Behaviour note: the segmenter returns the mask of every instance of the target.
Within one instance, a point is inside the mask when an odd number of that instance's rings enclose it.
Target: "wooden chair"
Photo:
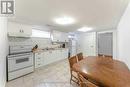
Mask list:
[[[79,83],[80,87],[100,87],[98,86],[97,86],[83,77],[82,75],[78,73],[78,75]]]
[[[70,84],[71,82],[71,81],[76,82],[78,85],[78,79],[76,71],[72,70],[74,69],[72,68],[75,63],[77,63],[77,57],[75,56],[71,56],[73,57],[68,58],[70,67],[70,75],[71,73]]]
[[[83,53],[78,53],[77,55],[78,61],[82,60],[83,58]]]

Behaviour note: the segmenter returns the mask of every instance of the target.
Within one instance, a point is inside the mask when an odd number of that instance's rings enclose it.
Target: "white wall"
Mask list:
[[[119,60],[124,61],[129,67],[130,69],[130,4],[129,4],[126,10],[119,23],[118,28],[118,56]]]
[[[6,56],[8,51],[6,50],[8,50],[8,46],[7,41],[8,43],[7,36],[7,19],[3,17],[0,17],[0,87],[4,87],[6,80]]]

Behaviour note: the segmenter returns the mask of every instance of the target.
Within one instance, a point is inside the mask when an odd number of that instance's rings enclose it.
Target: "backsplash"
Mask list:
[[[37,44],[39,48],[45,48],[51,46],[52,44],[50,39],[42,38],[36,38],[32,37],[28,38],[20,38],[12,37],[7,38],[9,39],[9,45],[14,45],[18,44],[21,45],[26,44],[24,45],[28,44],[32,44],[30,45],[35,46]]]

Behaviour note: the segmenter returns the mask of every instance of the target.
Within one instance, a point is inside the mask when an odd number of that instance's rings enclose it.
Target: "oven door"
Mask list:
[[[32,66],[33,66],[33,57],[32,53],[23,53],[25,54],[20,54],[12,55],[8,57],[8,72],[10,72],[22,69]]]

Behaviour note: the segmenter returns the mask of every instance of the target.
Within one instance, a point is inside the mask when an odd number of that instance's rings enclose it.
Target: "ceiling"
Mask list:
[[[95,31],[105,29],[115,29],[125,9],[127,5],[129,0],[15,0],[15,17],[9,19],[9,20],[14,21],[26,23],[38,25],[45,25],[50,27],[50,28],[62,31],[69,32],[75,31],[79,28],[83,26],[93,27]],[[59,25],[54,22],[53,19],[57,17],[61,17],[63,16],[67,16],[72,17],[74,18],[76,22],[74,24],[70,25]]]

